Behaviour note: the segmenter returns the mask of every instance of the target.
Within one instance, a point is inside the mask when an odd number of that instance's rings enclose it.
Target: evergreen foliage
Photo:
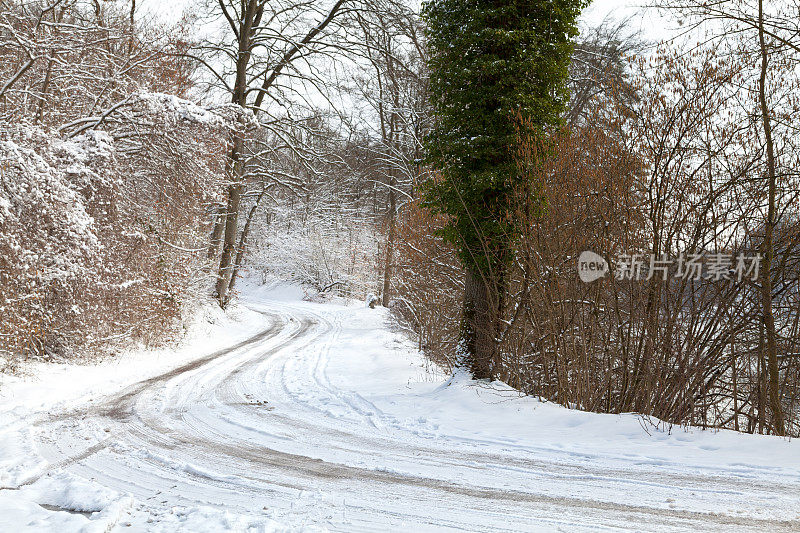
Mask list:
[[[587,2],[583,0],[432,0],[425,4],[423,13],[428,25],[428,43],[430,51],[430,95],[435,121],[433,130],[426,140],[427,162],[438,176],[426,185],[426,205],[450,216],[450,223],[444,231],[445,238],[459,247],[461,258],[466,267],[496,278],[511,259],[510,251],[517,228],[510,216],[512,191],[524,184],[515,162],[514,147],[519,136],[540,136],[549,127],[558,125],[568,100],[566,83],[574,38],[577,34],[576,19]]]

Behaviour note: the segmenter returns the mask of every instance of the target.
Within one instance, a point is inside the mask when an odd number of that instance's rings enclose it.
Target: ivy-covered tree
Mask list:
[[[443,236],[458,247],[466,272],[462,342],[465,361],[476,378],[492,378],[500,319],[507,289],[509,267],[513,259],[513,245],[518,229],[513,218],[515,193],[526,188],[524,174],[518,171],[514,153],[517,139],[545,136],[548,129],[559,124],[568,100],[566,83],[574,39],[577,34],[576,20],[588,0],[429,0],[422,9],[428,28],[431,103],[434,111],[434,128],[426,140],[427,163],[435,172],[426,189],[426,202],[432,208],[450,217]]]

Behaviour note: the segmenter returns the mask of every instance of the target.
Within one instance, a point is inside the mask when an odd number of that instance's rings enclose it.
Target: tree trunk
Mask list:
[[[241,198],[242,181],[244,173],[244,142],[243,133],[237,131],[234,136],[228,173],[231,182],[227,190],[227,204],[224,223],[223,249],[221,254],[216,285],[216,297],[221,307],[225,307],[228,303],[230,282],[233,271],[233,262],[238,232],[238,217]],[[263,9],[257,2],[243,2],[238,37],[238,51],[236,63],[236,75],[231,102],[243,108],[247,108],[247,68],[252,51],[251,47],[252,29],[260,20]]]
[[[386,253],[383,277],[383,283],[382,304],[385,308],[389,306],[391,295],[391,281],[392,263],[394,243],[396,200],[396,193],[395,191],[396,181],[393,175],[389,181],[389,205]]]
[[[776,224],[776,166],[770,114],[766,98],[766,82],[768,63],[768,52],[765,41],[764,28],[763,0],[759,0],[759,39],[761,58],[761,70],[759,80],[759,96],[762,123],[764,131],[767,155],[768,187],[768,211],[762,251],[763,259],[763,268],[761,288],[763,315],[766,337],[766,361],[770,407],[772,412],[772,425],[776,434],[781,435],[785,433],[783,413],[780,397],[780,379],[777,355],[777,337],[773,311],[772,267],[774,250],[774,228]]]
[[[129,13],[129,29],[130,33],[128,45],[128,54],[130,58],[133,54],[135,34],[135,22],[136,4],[136,0],[131,0],[131,5]]]
[[[243,260],[252,220],[262,200],[266,193],[266,187],[256,199],[248,214],[245,224],[242,230],[233,267],[233,271],[231,277],[228,287],[229,296],[233,289],[238,275],[238,273]]]
[[[47,94],[51,80],[54,63],[54,52],[51,52],[51,57],[48,61],[45,76],[40,93],[40,98],[36,114],[35,121],[36,123],[40,123],[43,121],[45,105],[47,98]]]
[[[236,248],[237,226],[238,213],[241,193],[239,184],[235,183],[229,186],[228,193],[228,203],[225,218],[225,228],[222,253],[221,255],[216,288],[216,296],[220,306],[224,308],[228,302],[228,290],[232,273],[233,257]]]
[[[240,157],[243,141],[240,135],[236,134],[231,155],[231,164],[230,168],[231,182],[227,191],[227,205],[224,217],[224,224],[223,247],[219,265],[216,287],[216,297],[221,307],[225,307],[228,302],[228,291],[232,274],[234,254],[236,247],[236,241],[238,234],[238,216],[241,199],[241,184],[242,166]]]
[[[39,123],[43,122],[45,106],[47,102],[47,95],[52,78],[52,74],[55,62],[56,51],[54,47],[50,52],[44,79],[40,93],[40,98],[35,118],[35,122]],[[54,37],[58,37],[58,28],[67,9],[61,9],[61,11],[54,9],[52,14],[54,26],[53,27]]]
[[[468,268],[466,272],[461,346],[463,350],[464,362],[469,368],[474,378],[479,379],[492,378],[493,374],[492,364],[496,347],[495,339],[497,330],[495,313],[492,312],[492,299],[487,281],[480,273]]]
[[[220,205],[215,205],[213,209],[214,211],[214,222],[207,257],[211,259],[215,258],[219,251],[219,247],[221,242],[225,225],[225,217],[224,206]]]

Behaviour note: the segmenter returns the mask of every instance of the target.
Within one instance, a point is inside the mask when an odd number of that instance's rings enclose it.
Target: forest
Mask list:
[[[659,13],[679,22],[680,33],[656,42],[622,19],[578,27],[583,1],[547,2],[550,14],[529,23],[512,16],[525,2],[494,8],[446,0],[419,5],[401,0],[222,0],[195,4],[175,22],[142,15],[135,0],[3,0],[0,9],[0,366],[13,374],[28,360],[59,362],[109,356],[130,345],[160,346],[180,338],[187,317],[212,299],[224,309],[238,299],[237,279],[278,279],[303,284],[311,299],[368,298],[391,311],[393,321],[433,363],[444,369],[467,369],[475,378],[502,381],[520,392],[574,409],[604,413],[639,413],[665,423],[800,437],[800,89],[800,26],[797,2],[664,0]],[[579,279],[578,256],[590,250],[617,270],[587,284]],[[510,43],[547,48],[544,56],[504,56]]]
[[[0,0],[0,531],[49,533],[367,531],[549,532],[554,531],[800,531],[800,50],[800,0],[51,0]]]

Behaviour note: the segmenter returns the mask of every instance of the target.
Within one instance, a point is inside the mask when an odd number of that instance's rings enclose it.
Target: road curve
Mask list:
[[[670,496],[725,494],[734,499],[757,493],[784,500],[797,494],[800,480],[749,478],[699,470],[688,474],[667,469],[596,466],[590,457],[539,457],[535,449],[525,450],[455,438],[424,439],[409,428],[399,427],[358,391],[339,389],[327,373],[332,351],[343,331],[346,315],[306,306],[261,301],[247,304],[264,315],[265,330],[245,341],[129,387],[90,406],[53,414],[38,423],[38,452],[52,465],[48,471],[62,470],[133,496],[137,506],[133,525],[145,530],[159,514],[176,507],[213,506],[244,514],[267,512],[278,520],[299,527],[313,525],[341,531],[430,530],[497,531],[565,530],[720,531],[800,531],[800,521],[672,508],[668,505],[633,503],[624,495],[652,491],[654,502],[669,501]]]

